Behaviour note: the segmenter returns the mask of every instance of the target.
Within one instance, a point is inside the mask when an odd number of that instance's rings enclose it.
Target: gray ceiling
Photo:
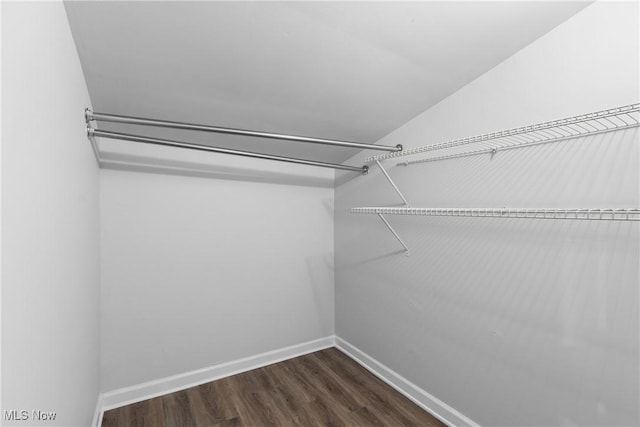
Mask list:
[[[284,133],[367,142],[374,142],[498,64],[585,7],[584,2],[129,2],[72,2],[65,5],[95,111]],[[306,144],[232,136],[190,133],[102,124],[102,128],[183,140],[205,142],[212,145],[341,163],[354,154],[353,150]]]

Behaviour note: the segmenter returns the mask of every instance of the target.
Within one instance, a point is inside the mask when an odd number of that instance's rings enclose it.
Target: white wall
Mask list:
[[[102,317],[102,372],[103,390],[108,391],[186,372],[331,335],[334,330],[333,246],[333,171],[201,153],[196,156],[203,161],[214,159],[222,165],[214,172],[169,174],[168,168],[122,168],[101,170]],[[142,147],[123,142],[115,152],[134,154],[149,158],[163,154],[174,163],[185,160],[193,171],[194,153],[162,147]],[[106,153],[115,145],[105,140],[102,144],[107,159],[116,155]]]
[[[335,245],[336,281],[336,333],[483,426],[594,425],[638,425],[639,291],[639,238],[638,223],[476,218],[388,217],[412,251],[410,258],[398,254],[399,245],[376,217],[348,213],[349,207],[398,205],[398,198],[379,172],[373,171],[368,177],[345,181],[336,190]],[[413,147],[639,102],[638,3],[596,3],[448,98],[382,139],[380,143]],[[392,160],[386,162],[391,174],[414,207],[639,207],[638,128],[631,130],[483,156],[397,167]]]
[[[86,426],[91,422],[99,390],[99,227],[98,168],[84,130],[83,111],[90,101],[62,2],[10,3],[2,2],[2,232],[2,409],[35,411],[57,411],[56,421],[4,421],[6,425],[41,425]]]

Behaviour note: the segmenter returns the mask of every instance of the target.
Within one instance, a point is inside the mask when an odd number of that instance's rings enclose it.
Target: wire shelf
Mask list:
[[[430,157],[403,162],[398,164],[406,165],[482,154],[546,143],[556,142],[581,137],[632,128],[640,126],[640,103],[629,105],[576,116],[517,128],[420,147],[368,157],[365,162],[370,163],[386,159],[435,152]],[[469,149],[470,145],[475,148]]]
[[[640,221],[640,208],[621,208],[593,209],[579,208],[575,209],[539,208],[425,208],[403,207],[357,207],[351,209],[351,213],[361,214],[394,215],[433,216],[485,217],[500,218],[552,219],[573,220],[597,220],[620,221]]]

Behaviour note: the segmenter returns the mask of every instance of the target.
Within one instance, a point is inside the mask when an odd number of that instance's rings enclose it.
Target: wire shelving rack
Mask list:
[[[500,151],[515,149],[534,145],[550,143],[632,128],[640,126],[640,103],[628,105],[581,115],[481,135],[438,143],[369,157],[365,159],[366,164],[387,159],[425,154],[426,157],[397,163],[401,165],[408,165],[482,154],[491,154]]]
[[[387,220],[384,215],[434,216],[452,216],[461,217],[572,220],[629,221],[640,221],[640,208],[464,208],[439,208],[411,207],[407,200],[382,164],[383,160],[423,154],[422,157],[398,163],[398,165],[408,165],[483,154],[494,154],[501,151],[580,138],[628,129],[640,127],[640,103],[623,106],[556,120],[450,141],[372,156],[365,159],[365,163],[375,163],[401,199],[404,207],[353,207],[350,213],[361,214],[374,214],[378,216],[408,254],[409,248]]]
[[[469,217],[510,218],[545,219],[592,220],[631,221],[640,221],[640,208],[595,209],[579,208],[572,209],[544,208],[424,208],[402,207],[358,207],[351,209],[351,213],[366,214],[400,215],[419,216],[446,216]]]

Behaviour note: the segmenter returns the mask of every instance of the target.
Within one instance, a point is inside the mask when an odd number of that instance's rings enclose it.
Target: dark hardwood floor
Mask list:
[[[409,426],[442,427],[442,423],[380,380],[336,348],[330,348],[202,385],[104,412],[102,427],[143,426],[162,427],[217,426]]]

